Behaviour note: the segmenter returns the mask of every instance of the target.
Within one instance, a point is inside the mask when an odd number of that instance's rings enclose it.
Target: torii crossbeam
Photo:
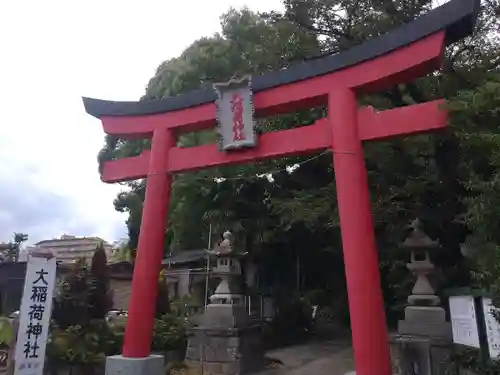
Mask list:
[[[356,95],[380,91],[402,83],[410,82],[441,67],[444,47],[471,34],[477,17],[480,0],[453,0],[394,31],[341,53],[302,63],[287,70],[268,73],[252,79],[253,103],[257,117],[281,114],[320,105],[328,106],[328,116],[311,125],[260,135],[257,147],[222,153],[216,145],[182,148],[175,146],[178,134],[210,128],[216,126],[216,94],[211,90],[201,90],[160,100],[131,102],[113,102],[84,98],[86,111],[101,120],[105,133],[124,139],[152,138],[151,150],[145,151],[139,156],[110,161],[104,164],[102,180],[107,183],[148,178],[122,357],[145,358],[149,356],[157,287],[157,279],[162,260],[170,194],[172,174],[205,168],[272,158],[310,153],[328,149],[332,150],[338,201],[356,370],[357,375],[387,375],[391,374],[384,304],[380,284],[379,266],[374,235],[366,170],[361,142],[444,129],[448,120],[440,100],[378,112],[368,107],[357,107]]]

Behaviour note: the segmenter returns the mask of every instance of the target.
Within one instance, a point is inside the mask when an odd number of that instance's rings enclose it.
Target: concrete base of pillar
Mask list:
[[[127,358],[120,355],[106,357],[105,375],[165,375],[165,364],[164,357],[160,355],[150,355],[149,357],[141,358]]]

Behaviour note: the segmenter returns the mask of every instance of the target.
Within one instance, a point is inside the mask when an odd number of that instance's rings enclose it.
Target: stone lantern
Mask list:
[[[223,234],[223,240],[212,250],[206,252],[217,260],[211,274],[221,279],[213,295],[209,297],[210,302],[199,320],[199,324],[188,331],[188,346],[186,356],[186,362],[189,367],[200,373],[208,373],[212,375],[236,375],[259,371],[262,367],[264,360],[264,352],[261,340],[262,323],[253,319],[248,315],[245,305],[245,297],[240,289],[241,267],[241,259],[247,254],[235,251],[232,234],[227,231]]]
[[[421,223],[417,218],[411,225],[412,229],[411,233],[404,242],[401,247],[410,252],[410,261],[406,267],[415,275],[417,279],[411,294],[408,298],[409,305],[430,305],[435,306],[440,304],[440,298],[434,294],[435,292],[429,281],[428,276],[432,275],[435,268],[430,259],[430,252],[435,251],[439,248],[439,243],[430,239],[421,229]]]
[[[398,333],[418,334],[423,335],[427,334],[432,336],[449,337],[451,331],[449,325],[445,320],[445,311],[440,305],[440,299],[436,294],[428,278],[434,273],[435,267],[430,258],[430,253],[439,250],[440,246],[438,242],[430,239],[422,229],[420,220],[416,219],[411,225],[412,231],[400,247],[410,252],[410,261],[406,266],[416,277],[416,281],[411,294],[408,298],[408,305],[405,309],[405,319],[399,322],[398,329]]]
[[[408,304],[405,308],[404,319],[399,321],[397,334],[391,334],[391,355],[394,367],[393,373],[404,375],[416,374],[423,375],[436,375],[444,373],[447,363],[447,359],[450,353],[452,332],[450,323],[446,322],[445,311],[440,305],[440,299],[436,294],[428,278],[433,274],[435,267],[430,258],[431,252],[439,251],[440,247],[439,243],[430,239],[421,227],[421,222],[417,219],[411,225],[412,231],[400,247],[409,252],[410,258],[407,268],[415,275],[416,279],[411,295],[407,298]]]
[[[216,289],[214,294],[209,298],[210,302],[203,317],[203,323],[211,326],[232,327],[242,326],[248,324],[249,320],[245,305],[245,297],[242,293],[240,288],[241,268],[240,261],[247,253],[239,253],[234,250],[233,235],[227,230],[223,235],[223,241],[212,250],[206,251],[209,255],[216,258],[216,265],[212,270],[212,274],[221,278],[220,282]]]

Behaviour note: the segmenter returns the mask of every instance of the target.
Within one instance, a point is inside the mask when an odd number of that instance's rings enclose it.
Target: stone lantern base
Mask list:
[[[263,367],[264,361],[264,352],[261,339],[262,327],[260,324],[234,328],[196,327],[189,330],[188,335],[188,346],[186,356],[186,364],[200,374],[223,375],[236,375],[249,373],[258,371]]]
[[[436,337],[452,341],[452,334],[451,323],[446,322],[445,311],[441,306],[407,306],[405,309],[405,319],[398,322],[398,333],[412,335],[426,335],[430,337]]]
[[[390,344],[392,371],[393,375],[411,375],[415,374],[430,375],[441,375],[446,373],[449,365],[449,359],[452,353],[452,343],[450,339],[439,337],[431,337],[423,335],[393,334],[390,337]]]

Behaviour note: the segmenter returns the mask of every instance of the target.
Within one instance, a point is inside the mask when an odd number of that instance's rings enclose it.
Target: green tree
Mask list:
[[[119,354],[122,340],[120,329],[106,321],[107,314],[112,306],[112,297],[110,291],[106,254],[103,243],[97,246],[89,266],[83,258],[74,264],[68,273],[64,274],[58,286],[58,292],[54,299],[50,334],[51,338],[47,347],[47,367],[56,370],[60,367],[74,366],[79,367],[82,373],[93,373],[95,364],[103,363],[106,356]]]
[[[460,219],[468,225],[469,233],[464,248],[477,262],[473,275],[475,284],[481,288],[491,292],[494,304],[500,307],[500,236],[498,232],[498,219],[500,215],[500,133],[497,126],[500,121],[500,74],[499,70],[487,73],[483,84],[471,89],[461,91],[450,104],[457,135],[461,141],[461,151],[463,155],[463,160],[460,166],[461,174],[470,177],[464,183],[464,193],[461,198],[466,209],[463,215]]]
[[[15,232],[13,241],[6,243],[0,243],[0,250],[1,254],[4,259],[12,262],[16,262],[19,260],[19,256],[20,248],[22,243],[28,241],[28,234],[23,233],[19,232]]]
[[[128,239],[126,240],[122,240],[114,244],[110,261],[113,263],[122,262],[132,262],[133,260],[133,256],[134,250],[132,250],[129,246],[129,241]]]
[[[500,42],[494,36],[499,25],[498,2],[483,1],[475,35],[445,50],[445,65],[440,74],[430,75],[410,84],[397,86],[385,92],[363,98],[362,101],[382,109],[422,102],[442,97],[449,99],[451,112],[450,131],[442,133],[367,145],[365,151],[369,173],[377,235],[382,250],[381,255],[385,288],[391,282],[400,285],[400,279],[392,279],[392,275],[400,274],[405,262],[401,262],[401,256],[392,250],[402,238],[405,225],[412,217],[420,217],[426,225],[426,230],[445,247],[436,260],[444,270],[443,283],[449,285],[468,284],[467,263],[462,259],[461,245],[470,233],[475,237],[487,227],[472,220],[471,213],[485,204],[484,200],[471,200],[470,183],[476,180],[476,171],[493,164],[496,156],[487,150],[499,146],[493,139],[498,132],[495,125],[499,120],[494,109],[499,107],[494,95],[500,60]],[[285,14],[270,14],[274,19],[287,18],[316,34],[322,41],[323,50],[331,52],[342,51],[408,21],[429,10],[434,3],[425,0],[410,3],[399,1],[354,2],[317,0],[311,1],[287,0]],[[304,211],[322,199],[327,200],[330,192],[312,190],[308,195],[300,191],[285,205],[279,202],[278,207],[284,207],[290,219],[301,220],[295,213]],[[325,210],[321,204],[311,217],[319,219],[312,225],[316,227],[323,222],[336,223],[334,210]],[[482,189],[492,184],[492,175],[487,175]],[[331,220],[324,220],[324,214],[330,214]]]
[[[162,63],[148,85],[144,99],[150,99],[171,96],[201,86],[229,79],[232,75],[253,74],[288,66],[294,61],[319,53],[319,45],[316,38],[287,21],[279,22],[270,22],[246,9],[239,11],[233,9],[221,17],[222,33],[196,41],[179,56]],[[170,217],[170,226],[166,236],[168,245],[185,248],[202,248],[208,241],[208,227],[210,222],[225,227],[230,222],[236,229],[245,227],[229,209],[216,206],[230,189],[241,190],[246,181],[233,181],[218,185],[212,179],[222,173],[228,173],[234,175],[250,175],[259,168],[255,166],[242,167],[208,171],[177,176],[174,181]],[[130,191],[120,193],[115,202],[115,207],[120,211],[129,213],[128,223],[130,246],[134,249],[137,245],[145,188],[145,181],[136,181],[128,184]],[[149,146],[149,141],[121,141],[107,137],[105,146],[99,155],[100,162],[117,157],[136,155]],[[180,145],[185,147],[215,142],[215,133],[211,131],[184,135],[179,141]],[[245,204],[246,199],[243,195],[235,204]],[[274,126],[274,122],[270,121],[263,125]],[[211,201],[215,198],[217,204]]]
[[[86,264],[84,259],[79,260],[72,266],[70,271],[63,278],[59,292],[55,299],[53,313],[52,317],[57,327],[64,329],[77,326],[85,328],[90,327],[94,320],[104,322],[107,312],[112,308],[112,298],[109,286],[109,279],[106,255],[103,244],[100,244],[93,255],[90,267]]]

